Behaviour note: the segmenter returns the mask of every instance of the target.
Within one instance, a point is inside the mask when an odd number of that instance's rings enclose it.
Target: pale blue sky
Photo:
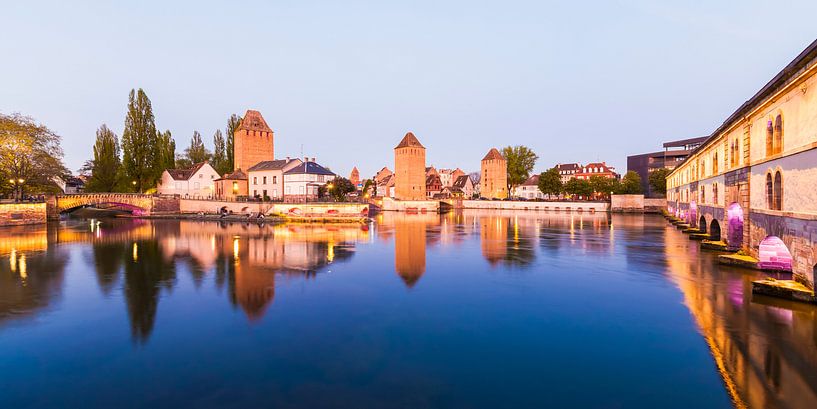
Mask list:
[[[63,136],[66,164],[75,171],[90,154],[96,128],[104,122],[121,135],[129,89],[142,87],[151,99],[159,129],[171,129],[180,151],[198,129],[211,147],[214,129],[223,129],[230,114],[258,108],[276,133],[276,156],[299,156],[300,151],[346,176],[354,164],[368,177],[385,164],[393,169],[393,148],[410,129],[427,148],[427,164],[475,170],[490,147],[525,143],[538,153],[537,173],[561,162],[605,160],[624,172],[627,155],[660,149],[662,141],[706,135],[817,37],[817,1],[679,1],[674,3],[644,0],[600,1],[416,1],[412,2],[358,1],[271,1],[111,2],[2,0],[0,19],[0,112],[29,114]]]

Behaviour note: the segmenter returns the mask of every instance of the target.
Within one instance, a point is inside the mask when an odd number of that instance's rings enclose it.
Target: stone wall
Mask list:
[[[429,212],[439,212],[440,202],[432,200],[397,200],[389,198],[382,198],[382,211],[389,211],[418,212],[424,213]]]
[[[360,203],[281,203],[259,202],[238,202],[210,200],[180,199],[180,213],[218,213],[222,207],[237,214],[255,213],[274,214],[290,214],[333,216],[368,215],[369,205]]]
[[[609,204],[605,202],[570,202],[510,201],[476,200],[462,200],[462,207],[466,209],[506,210],[553,211],[570,211],[593,212],[605,212],[610,210]]]
[[[0,204],[0,226],[10,226],[34,224],[46,223],[47,219],[47,207],[46,203],[9,203],[7,204]]]
[[[611,212],[644,212],[645,201],[644,196],[640,194],[621,194],[619,195],[612,195],[611,200]]]

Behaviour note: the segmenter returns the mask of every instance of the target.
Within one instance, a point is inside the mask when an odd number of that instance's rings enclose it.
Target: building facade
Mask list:
[[[355,186],[357,190],[358,189],[362,188],[361,183],[360,175],[359,170],[355,167],[354,166],[352,170],[350,173],[349,179],[353,186]]]
[[[478,193],[472,180],[469,175],[461,175],[456,179],[451,187],[453,195],[461,194],[461,197],[468,199],[474,198],[474,195]]]
[[[272,130],[267,124],[260,112],[253,110],[247,110],[239,126],[234,133],[234,170],[240,169],[245,171],[249,168],[260,162],[270,160],[274,160],[274,135]]]
[[[635,172],[641,177],[642,190],[648,198],[656,195],[649,183],[649,175],[654,171],[666,168],[670,170],[674,169],[679,163],[683,162],[690,153],[708,139],[707,136],[668,142],[663,143],[664,150],[656,152],[627,156],[627,170]]]
[[[437,172],[443,187],[449,186],[453,186],[454,182],[461,176],[465,175],[465,172],[458,168],[454,169],[439,169]]]
[[[214,197],[214,182],[221,177],[207,162],[200,162],[187,169],[166,169],[163,173],[157,188],[157,194],[178,195],[184,198],[196,198],[205,199]]]
[[[283,173],[284,189],[284,202],[304,202],[318,199],[318,189],[335,179],[336,175],[331,171],[315,162],[314,159],[305,161],[287,170]]]
[[[579,179],[588,180],[592,177],[597,176],[608,178],[619,179],[620,175],[615,172],[613,167],[606,165],[606,162],[591,162],[581,167],[577,173],[575,173],[575,178]]]
[[[242,170],[236,170],[236,171],[223,175],[222,177],[214,181],[215,191],[215,199],[232,201],[239,198],[248,196],[248,181],[247,176]]]
[[[413,133],[408,132],[394,150],[395,158],[395,172],[393,176],[395,179],[395,191],[394,198],[401,200],[426,200],[426,186],[425,149]]]
[[[792,270],[795,278],[813,288],[817,260],[817,167],[817,42],[815,41],[750,99],[742,105],[699,147],[667,177],[668,210],[735,249],[740,248],[757,259],[761,268],[775,270]]]
[[[287,159],[264,161],[260,162],[249,168],[247,172],[249,185],[248,190],[250,197],[265,200],[283,200],[285,192],[284,177],[285,172],[303,163],[300,159]]]
[[[442,184],[440,176],[437,174],[432,174],[427,176],[425,182],[427,198],[432,198],[436,195],[439,195],[442,191],[444,185]]]
[[[513,197],[526,199],[531,200],[541,200],[545,198],[545,195],[539,189],[538,182],[539,184],[539,175],[538,174],[530,176],[525,182],[520,185],[514,188]]]
[[[582,168],[580,164],[576,163],[570,163],[566,164],[558,164],[554,167],[558,170],[562,183],[565,183],[574,178],[578,172],[579,173]]]
[[[508,197],[507,184],[507,163],[505,159],[496,148],[492,148],[481,161],[480,193],[482,197],[493,199],[504,199]]]

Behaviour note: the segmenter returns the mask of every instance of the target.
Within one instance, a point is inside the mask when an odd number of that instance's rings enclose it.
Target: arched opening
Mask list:
[[[767,207],[770,209],[774,209],[774,201],[773,192],[774,188],[773,179],[771,173],[767,173],[766,178],[766,193]]]
[[[783,140],[783,124],[782,115],[778,114],[776,117],[774,127],[774,133],[773,150],[775,154],[781,153],[783,149],[782,150]]]
[[[785,271],[791,271],[792,267],[792,256],[785,244],[778,236],[768,236],[760,242],[758,253],[758,264],[760,268],[764,270]]]
[[[705,216],[702,215],[699,220],[698,227],[701,233],[706,233],[707,229],[707,225],[706,221]]]
[[[694,226],[694,223],[698,220],[697,211],[697,205],[695,201],[691,201],[689,206],[690,206],[687,220],[689,224]]]
[[[773,200],[775,210],[782,210],[782,175],[780,171],[776,171],[774,179]]]
[[[770,156],[774,154],[774,146],[773,142],[774,134],[774,127],[772,119],[769,119],[767,123],[766,136],[766,156]]]
[[[710,232],[709,236],[710,240],[717,241],[721,240],[721,231],[719,223],[716,219],[715,220],[714,218],[710,224]]]
[[[731,248],[736,249],[742,247],[743,235],[744,216],[741,206],[734,201],[727,210],[727,226],[728,230],[727,243]]]

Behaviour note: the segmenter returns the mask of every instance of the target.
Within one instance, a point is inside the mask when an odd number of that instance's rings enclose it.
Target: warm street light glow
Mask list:
[[[25,182],[25,180],[21,178],[17,180],[19,181],[18,182],[21,184]]]

